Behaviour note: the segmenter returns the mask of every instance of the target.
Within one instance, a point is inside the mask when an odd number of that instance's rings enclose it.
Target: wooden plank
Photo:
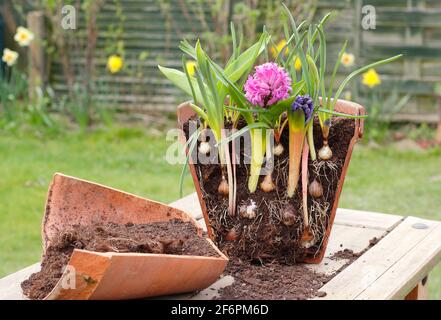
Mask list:
[[[346,259],[336,259],[332,256],[339,251],[346,249],[351,250],[356,253],[361,252],[369,247],[371,239],[376,238],[378,239],[382,237],[387,233],[387,229],[371,228],[369,226],[363,227],[359,227],[347,225],[341,225],[335,224],[333,227],[323,262],[315,265],[308,265],[308,267],[317,272],[329,275],[333,274],[350,261]]]
[[[349,299],[351,300],[356,298],[410,251],[429,235],[433,230],[439,226],[439,222],[425,220],[414,217],[408,217],[376,245],[334,278],[320,290],[327,292],[327,296],[323,299]],[[416,223],[422,223],[427,225],[428,229],[417,229],[413,227]],[[425,252],[419,252],[420,259],[424,259]]]
[[[26,299],[22,292],[21,286],[21,282],[27,279],[31,274],[40,271],[40,263],[37,263],[30,266],[10,275],[0,279],[0,300],[21,300]]]
[[[370,228],[374,229],[390,231],[392,229],[402,221],[403,217],[396,215],[373,212],[340,208],[338,207],[335,222],[335,224]]]
[[[178,200],[171,203],[170,204],[171,207],[177,208],[186,212],[192,215],[196,220],[201,220],[199,219],[203,218],[202,212],[196,193],[192,193]]]
[[[428,275],[410,292],[410,293],[406,295],[405,300],[428,300],[429,298]]]
[[[436,227],[431,229],[427,236],[409,251],[403,258],[399,260],[371,285],[358,296],[357,299],[402,299],[425,278],[441,259],[441,223],[437,223]],[[404,229],[401,235],[403,239],[408,236]]]

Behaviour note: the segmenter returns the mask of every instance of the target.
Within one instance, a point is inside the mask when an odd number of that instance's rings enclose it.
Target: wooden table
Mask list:
[[[349,249],[355,252],[360,252],[367,248],[371,239],[375,238],[382,238],[379,242],[361,256],[320,289],[328,294],[323,299],[424,299],[428,297],[427,289],[429,273],[441,259],[441,222],[421,219],[414,217],[406,217],[370,212],[345,209],[338,209],[332,233],[324,260],[321,264],[307,266],[319,272],[332,274],[349,261],[343,259],[339,260],[329,259],[335,252],[345,249]],[[0,299],[24,299],[19,284],[32,273],[39,270],[39,262],[4,278],[0,280]],[[201,225],[205,228],[204,222],[196,194],[192,194],[171,204],[173,206],[192,214]],[[229,285],[235,281],[230,275],[219,280],[209,288],[195,295],[191,294],[181,295],[169,298],[198,299],[211,299],[217,295],[218,289]]]

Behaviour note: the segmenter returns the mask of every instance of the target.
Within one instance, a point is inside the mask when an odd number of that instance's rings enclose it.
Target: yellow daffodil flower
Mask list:
[[[275,47],[271,47],[271,52],[274,57],[277,57],[278,55],[283,49],[287,43],[285,39],[283,39],[279,41]],[[286,55],[289,51],[287,47],[284,51],[284,55]]]
[[[7,48],[3,51],[2,61],[6,63],[9,67],[13,66],[16,62],[18,58],[19,54],[18,53]]]
[[[197,65],[196,61],[187,61],[186,64],[186,69],[189,75],[192,76],[194,75],[196,71],[196,67]]]
[[[14,40],[22,47],[28,46],[34,39],[34,34],[28,29],[24,27],[20,26],[19,28],[18,26],[16,33],[14,37]]]
[[[378,74],[375,70],[375,69],[372,68],[363,74],[363,78],[362,83],[370,88],[372,88],[382,83],[379,75]]]
[[[296,57],[295,59],[294,66],[296,71],[299,72],[301,70],[302,66],[302,65],[301,61],[299,57]]]
[[[355,57],[353,54],[344,52],[341,59],[341,63],[346,67],[352,67],[354,65]]]
[[[120,56],[116,55],[111,55],[108,59],[107,63],[107,67],[112,74],[118,73],[122,68],[123,66],[123,60]]]

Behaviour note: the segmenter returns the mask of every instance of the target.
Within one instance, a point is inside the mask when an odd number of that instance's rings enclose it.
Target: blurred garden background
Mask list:
[[[182,62],[178,44],[183,37],[191,41],[199,38],[220,63],[230,55],[229,20],[234,21],[239,31],[244,33],[244,46],[255,41],[263,24],[270,26],[274,34],[282,30],[280,1],[270,0],[70,0],[0,0],[0,51],[2,55],[0,82],[0,277],[38,261],[41,253],[40,227],[48,185],[54,172],[59,172],[94,181],[159,201],[170,202],[179,198],[180,165],[170,165],[164,159],[167,148],[174,141],[166,141],[166,132],[176,126],[176,105],[188,98],[176,89],[158,72],[157,64],[178,68]],[[405,55],[403,59],[371,71],[352,83],[344,96],[365,106],[369,115],[365,125],[365,137],[355,150],[340,203],[341,207],[421,217],[441,220],[441,1],[433,0],[300,0],[285,2],[299,19],[317,20],[330,10],[335,11],[327,28],[331,67],[344,40],[348,38],[347,60],[340,68],[341,77],[357,67],[401,52]],[[441,266],[437,266],[430,280],[431,298],[441,299]],[[365,29],[362,24],[367,6],[373,6],[376,12],[375,29]],[[194,192],[193,185],[189,175],[184,182],[184,194]],[[274,40],[275,51],[282,37]]]

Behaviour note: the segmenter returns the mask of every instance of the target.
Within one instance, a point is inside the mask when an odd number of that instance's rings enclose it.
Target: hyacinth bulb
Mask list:
[[[283,144],[279,143],[274,147],[273,152],[275,156],[279,156],[283,154],[284,150]]]

